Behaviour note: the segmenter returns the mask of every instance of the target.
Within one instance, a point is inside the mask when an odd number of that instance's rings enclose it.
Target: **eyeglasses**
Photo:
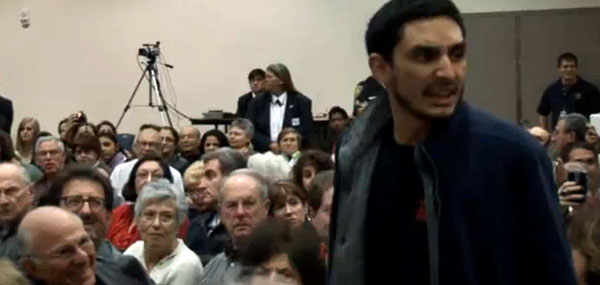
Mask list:
[[[67,207],[72,210],[78,210],[82,207],[84,202],[87,202],[91,211],[98,211],[105,208],[104,204],[105,200],[104,198],[95,197],[91,197],[85,198],[81,196],[70,196],[61,198],[62,203]]]
[[[148,212],[143,212],[141,218],[144,222],[152,222],[152,223],[156,220],[157,216],[159,221],[162,224],[167,224],[173,222],[175,218],[175,216],[171,214],[159,213],[158,213],[150,211]]]

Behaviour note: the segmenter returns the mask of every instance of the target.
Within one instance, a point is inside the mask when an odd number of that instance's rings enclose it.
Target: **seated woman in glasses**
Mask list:
[[[118,207],[113,210],[111,222],[108,229],[107,238],[116,248],[122,251],[126,249],[135,242],[141,239],[136,224],[134,221],[134,207],[140,191],[149,182],[158,181],[159,179],[164,178],[172,183],[173,177],[168,166],[162,159],[155,155],[150,155],[142,158],[137,161],[132,170],[129,178],[123,189],[123,195],[126,201]],[[189,225],[187,218],[181,227],[179,237],[184,239]]]
[[[162,179],[157,182],[148,183],[143,188],[135,205],[135,222],[143,240],[135,243],[128,248],[124,254],[133,256],[139,260],[152,280],[157,284],[199,284],[203,269],[202,263],[196,254],[187,247],[182,240],[177,238],[178,230],[185,220],[188,208],[184,195],[166,179]]]

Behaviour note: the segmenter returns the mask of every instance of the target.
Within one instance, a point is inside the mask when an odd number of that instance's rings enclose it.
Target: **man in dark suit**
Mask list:
[[[4,97],[0,96],[0,128],[9,134],[10,134],[14,114],[13,113],[13,108],[12,101]]]
[[[270,151],[278,152],[277,138],[280,131],[286,127],[292,127],[299,131],[303,138],[301,143],[307,146],[312,124],[312,103],[310,99],[296,90],[292,81],[291,76],[286,66],[280,63],[268,65],[266,72],[265,80],[263,85],[266,93],[258,96],[251,102],[248,111],[247,117],[254,124],[255,132],[253,140],[254,150],[260,152]]]
[[[262,84],[265,78],[265,73],[261,68],[256,68],[251,71],[248,76],[248,79],[251,91],[243,95],[238,98],[237,110],[236,115],[241,118],[246,118],[247,113],[250,101],[260,95],[262,91]]]

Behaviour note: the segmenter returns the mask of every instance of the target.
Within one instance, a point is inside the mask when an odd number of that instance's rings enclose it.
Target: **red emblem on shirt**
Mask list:
[[[419,222],[423,222],[425,223],[427,219],[426,213],[424,200],[422,199],[421,199],[418,204],[419,204],[415,214],[415,220]]]

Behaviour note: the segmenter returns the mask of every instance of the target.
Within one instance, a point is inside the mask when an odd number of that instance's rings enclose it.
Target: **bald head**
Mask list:
[[[192,126],[186,126],[181,129],[180,136],[179,147],[182,152],[187,152],[187,153],[199,151],[200,141],[200,131],[196,128]]]
[[[47,284],[95,284],[95,272],[94,267],[96,258],[94,244],[85,230],[81,219],[72,213],[57,207],[46,206],[33,210],[26,215],[21,222],[17,235],[21,259],[21,266],[26,274]]]
[[[61,231],[65,228],[79,228],[84,229],[83,224],[80,218],[72,213],[57,207],[49,206],[44,206],[33,210],[26,215],[21,222],[18,231],[18,238],[20,249],[22,255],[34,254],[36,249],[29,247],[38,245],[40,239],[51,239],[56,238],[57,235],[61,236]]]
[[[548,144],[550,140],[550,134],[544,129],[540,127],[534,127],[528,130],[531,135],[545,148]]]

